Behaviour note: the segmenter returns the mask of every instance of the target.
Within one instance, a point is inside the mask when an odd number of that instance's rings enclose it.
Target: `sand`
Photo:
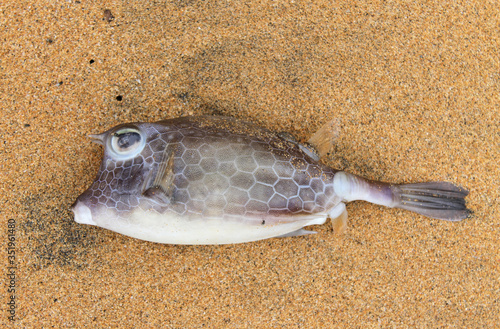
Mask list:
[[[496,328],[500,317],[500,257],[499,253],[500,113],[500,7],[497,2],[471,1],[445,2],[287,1],[16,1],[8,0],[0,4],[0,135],[1,139],[0,188],[1,257],[3,266],[1,322],[21,327],[149,327],[182,328],[343,327]],[[444,180],[469,188],[468,205],[474,212],[473,217],[458,223],[428,219],[412,213],[359,202],[348,204],[349,228],[343,236],[336,235],[329,224],[315,227],[317,235],[224,246],[175,246],[145,242],[74,222],[69,205],[89,186],[97,172],[103,150],[85,137],[127,121],[149,121],[198,114],[227,115],[251,121],[276,131],[287,131],[304,141],[331,118],[340,118],[341,131],[333,152],[322,160],[328,165],[370,178],[398,183]]]

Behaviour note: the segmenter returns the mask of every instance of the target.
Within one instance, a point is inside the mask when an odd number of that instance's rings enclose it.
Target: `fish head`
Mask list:
[[[145,123],[130,123],[117,126],[101,134],[88,136],[95,142],[104,146],[103,158],[97,176],[89,188],[78,197],[72,207],[75,217],[75,221],[79,223],[107,227],[106,221],[122,217],[126,219],[127,214],[133,209],[139,207],[151,208],[151,204],[156,208],[168,205],[168,173],[174,169],[168,166],[169,148],[169,143],[161,139],[162,131],[169,128],[158,125]],[[159,170],[164,174],[158,178]],[[167,186],[163,192],[163,186]],[[161,167],[160,163],[165,163]]]

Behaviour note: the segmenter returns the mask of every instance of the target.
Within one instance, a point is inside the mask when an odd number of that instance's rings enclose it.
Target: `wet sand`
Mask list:
[[[1,3],[0,88],[1,128],[0,193],[1,253],[6,275],[2,275],[3,309],[0,322],[10,323],[7,302],[14,295],[16,327],[130,327],[134,326],[175,328],[220,327],[420,327],[492,328],[498,325],[500,285],[499,225],[500,173],[500,61],[499,6],[481,1],[451,3],[317,2],[307,4],[278,2],[150,1],[90,3],[86,1],[25,1]],[[341,131],[333,153],[323,160],[328,165],[373,179],[399,183],[444,180],[469,188],[468,206],[475,212],[470,219],[457,223],[428,219],[412,213],[359,202],[348,204],[349,226],[344,236],[335,235],[330,225],[313,227],[317,235],[224,246],[175,246],[145,242],[74,222],[69,205],[89,186],[97,172],[103,150],[85,137],[124,122],[149,121],[198,114],[227,115],[251,121],[277,131],[288,131],[304,141],[331,118],[341,118]],[[8,223],[15,223],[15,259],[8,257]],[[15,295],[7,290],[14,281]]]

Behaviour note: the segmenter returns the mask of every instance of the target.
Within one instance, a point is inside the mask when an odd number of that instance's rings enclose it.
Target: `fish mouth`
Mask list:
[[[72,210],[74,213],[74,219],[77,223],[91,225],[97,225],[93,220],[91,211],[89,207],[85,205],[82,201],[78,200],[72,205]]]

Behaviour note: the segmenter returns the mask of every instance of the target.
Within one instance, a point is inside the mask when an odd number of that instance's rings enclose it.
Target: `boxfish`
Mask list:
[[[324,224],[329,217],[337,232],[343,232],[347,224],[346,202],[361,200],[383,206],[404,209],[431,218],[458,222],[468,217],[471,212],[465,205],[468,190],[448,182],[432,182],[405,184],[396,184],[374,181],[340,170],[335,170],[321,161],[331,149],[337,130],[335,123],[327,123],[305,143],[300,143],[290,134],[276,133],[252,123],[221,116],[189,116],[151,123],[140,122],[121,124],[101,134],[89,136],[94,141],[104,146],[104,155],[96,178],[89,188],[78,197],[72,206],[76,223],[93,225],[135,238],[160,243],[197,245],[242,243],[276,237],[297,236],[316,233],[303,228],[312,225]]]

